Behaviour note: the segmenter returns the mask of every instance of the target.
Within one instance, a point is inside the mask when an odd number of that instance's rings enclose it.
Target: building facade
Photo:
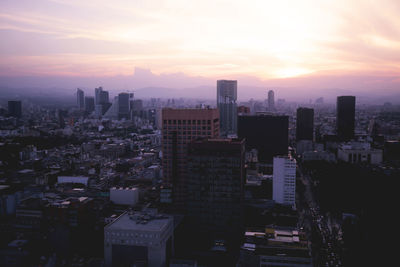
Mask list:
[[[129,119],[130,117],[130,97],[128,93],[120,93],[118,96],[118,119],[124,119],[122,118]]]
[[[304,140],[313,140],[314,118],[314,110],[315,109],[302,107],[297,109],[296,130],[296,139],[297,141]]]
[[[220,131],[221,135],[226,136],[230,134],[237,134],[237,84],[237,80],[217,80],[217,106],[219,110],[220,116]]]
[[[83,110],[85,106],[84,99],[84,91],[78,88],[77,91],[77,102],[78,108],[82,110],[82,108]]]
[[[291,206],[295,205],[296,180],[296,160],[288,156],[280,156],[278,157],[274,157],[273,162],[273,200],[280,204],[291,205]]]
[[[227,239],[239,234],[238,238],[240,237],[242,225],[243,205],[245,174],[245,141],[237,139],[205,139],[192,141],[189,145],[188,155],[187,206],[187,216],[191,221],[194,228],[206,234],[213,235],[213,238],[220,238]]]
[[[260,115],[253,115],[249,116],[238,116],[238,138],[246,138],[246,149],[250,150],[253,149],[258,149],[258,160],[261,162],[272,163],[273,156],[282,155],[288,155],[288,116]]]
[[[338,159],[346,162],[355,164],[358,163],[378,164],[382,163],[383,159],[383,151],[380,149],[371,148],[370,143],[351,142],[349,143],[341,144],[338,148]]]
[[[355,118],[355,106],[356,100],[355,96],[338,96],[337,99],[337,108],[336,127],[337,133],[339,140],[344,141],[348,141],[354,138]]]
[[[147,266],[152,267],[167,266],[167,262],[172,250],[173,242],[173,218],[169,216],[158,214],[152,214],[140,212],[126,212],[104,227],[104,255],[106,267],[117,266]]]
[[[88,97],[88,96],[84,98],[85,100],[85,111],[89,113],[93,112],[95,109],[95,101],[93,97]]]
[[[273,90],[269,90],[268,93],[268,111],[274,111],[275,109],[274,93],[274,91]]]
[[[167,108],[162,110],[162,161],[164,180],[165,185],[173,188],[173,194],[174,202],[180,202],[184,201],[186,193],[185,182],[187,171],[187,144],[196,139],[201,137],[212,138],[218,137],[220,133],[219,124],[219,113],[217,109],[173,109]]]

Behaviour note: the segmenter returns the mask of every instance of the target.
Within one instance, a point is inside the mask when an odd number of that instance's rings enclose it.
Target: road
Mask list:
[[[299,180],[303,183],[304,189],[303,194],[298,194],[298,209],[301,216],[301,220],[308,232],[309,237],[313,244],[310,246],[314,259],[314,266],[343,266],[341,254],[342,242],[340,224],[336,223],[329,214],[322,214],[313,192],[313,182],[310,176],[302,171],[300,164],[298,167]]]

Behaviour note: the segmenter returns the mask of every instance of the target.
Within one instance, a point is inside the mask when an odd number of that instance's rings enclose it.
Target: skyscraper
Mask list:
[[[97,104],[104,104],[109,103],[109,92],[107,91],[103,91],[103,90],[99,92],[99,103]]]
[[[99,88],[95,88],[95,105],[101,104],[100,103],[100,93],[101,93],[103,89],[102,87],[97,87]]]
[[[238,116],[238,134],[239,138],[246,138],[246,149],[258,149],[258,158],[260,162],[268,163],[272,163],[273,156],[282,155],[288,155],[288,116],[260,115],[254,115],[250,116]]]
[[[278,203],[288,205],[295,205],[296,180],[296,160],[288,156],[280,156],[278,157],[274,157],[273,162],[273,200]]]
[[[120,93],[118,96],[118,119],[123,119],[121,118],[129,119],[130,117],[130,98],[129,93]]]
[[[203,139],[193,141],[189,144],[188,149],[187,206],[187,215],[193,228],[200,232],[201,235],[208,235],[213,240],[218,237],[228,239],[236,235],[236,239],[240,239],[243,207],[245,172],[245,141],[237,139]]]
[[[186,193],[185,181],[187,170],[187,145],[190,141],[200,137],[215,138],[219,136],[219,113],[217,109],[173,109],[167,108],[162,110],[162,152],[163,156],[162,161],[164,180],[166,185],[173,187],[174,201],[175,203],[184,201]]]
[[[274,92],[273,90],[269,90],[268,93],[268,110],[271,111],[275,110]]]
[[[84,91],[78,88],[77,89],[77,104],[80,110],[81,108],[81,110],[84,109],[85,105],[84,104]]]
[[[304,140],[313,140],[314,117],[314,110],[310,108],[304,108],[302,107],[297,109],[296,130],[296,139],[297,141]]]
[[[93,112],[95,109],[95,101],[93,97],[90,97],[88,96],[84,98],[85,100],[85,111],[89,113]]]
[[[220,115],[220,119],[221,135],[225,136],[229,134],[237,134],[237,106],[236,102],[237,98],[237,80],[217,80],[217,106],[219,110]]]
[[[8,114],[13,117],[20,118],[22,115],[22,106],[21,101],[14,101],[10,100],[9,102],[8,100]]]
[[[348,141],[354,138],[355,118],[355,104],[356,100],[355,96],[338,96],[337,99],[337,111],[336,126],[338,138],[343,141]]]

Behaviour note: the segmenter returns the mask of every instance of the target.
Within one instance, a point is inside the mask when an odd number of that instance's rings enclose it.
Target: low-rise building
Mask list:
[[[105,266],[130,266],[136,264],[142,264],[149,267],[156,266],[166,266],[168,257],[172,250],[173,238],[173,218],[169,216],[154,213],[134,212],[126,212],[113,221],[104,228],[104,246]]]
[[[338,147],[338,159],[346,162],[353,163],[361,163],[378,164],[382,163],[383,157],[383,151],[380,149],[373,149],[369,143],[359,142],[350,142],[342,144]]]

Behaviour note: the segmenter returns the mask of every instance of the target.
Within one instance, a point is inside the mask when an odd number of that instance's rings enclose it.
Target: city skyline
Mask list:
[[[0,28],[4,41],[0,49],[2,60],[0,67],[1,85],[9,84],[8,80],[17,77],[40,78],[39,87],[50,87],[52,78],[61,81],[70,80],[74,87],[93,86],[87,80],[91,78],[107,82],[106,87],[127,88],[131,87],[160,86],[175,88],[186,88],[190,83],[196,86],[207,85],[218,79],[229,79],[244,80],[244,84],[252,86],[263,86],[300,87],[309,90],[319,88],[340,88],[367,91],[380,90],[385,93],[399,91],[399,55],[400,46],[398,41],[400,20],[396,14],[400,7],[395,1],[350,1],[301,1],[294,3],[284,2],[254,1],[250,3],[220,1],[216,2],[188,3],[176,1],[126,2],[111,4],[107,2],[47,0],[33,3],[26,1],[3,1],[1,5]],[[141,70],[148,70],[151,74],[143,75],[139,81],[131,78]],[[19,86],[23,86],[23,80],[17,79]],[[158,82],[153,81],[154,76],[159,78]]]

